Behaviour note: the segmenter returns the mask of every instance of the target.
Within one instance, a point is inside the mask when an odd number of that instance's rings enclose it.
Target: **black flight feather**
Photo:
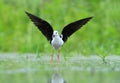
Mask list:
[[[38,17],[27,12],[25,12],[29,17],[32,21],[38,28],[47,39],[49,41],[53,40],[52,39],[53,30],[51,25],[46,21]]]
[[[88,22],[92,17],[87,17],[89,18],[82,19],[71,23],[64,27],[64,29],[63,29],[61,34],[63,35],[63,40],[64,42],[67,41],[68,36],[69,37],[75,32]]]

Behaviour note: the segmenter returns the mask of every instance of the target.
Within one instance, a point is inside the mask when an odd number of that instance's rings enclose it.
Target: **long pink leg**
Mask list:
[[[57,55],[58,59],[58,62],[60,62],[60,51],[58,51],[58,57]]]
[[[52,53],[51,62],[53,62],[54,58],[54,50]]]

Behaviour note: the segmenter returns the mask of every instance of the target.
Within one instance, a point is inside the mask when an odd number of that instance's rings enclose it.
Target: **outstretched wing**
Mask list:
[[[51,25],[49,23],[42,19],[38,17],[27,12],[25,12],[29,17],[31,20],[38,28],[47,39],[47,40],[51,41],[52,39],[53,30]]]
[[[65,42],[67,39],[69,37],[75,32],[79,29],[91,19],[93,17],[87,17],[89,18],[82,19],[71,23],[64,27],[61,34],[63,35],[63,41]]]

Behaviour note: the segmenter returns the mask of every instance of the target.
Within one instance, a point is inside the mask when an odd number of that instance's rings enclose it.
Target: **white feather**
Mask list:
[[[58,31],[54,31],[53,34],[51,43],[54,48],[54,49],[58,50],[63,44],[64,43],[61,37],[59,36]]]

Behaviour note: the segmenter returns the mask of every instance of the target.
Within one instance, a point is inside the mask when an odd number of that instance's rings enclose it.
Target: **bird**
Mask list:
[[[70,23],[64,27],[60,35],[59,34],[57,30],[53,30],[53,27],[49,24],[51,23],[49,23],[45,20],[44,20],[41,18],[30,13],[26,11],[25,12],[27,15],[31,20],[34,24],[41,32],[47,39],[55,50],[59,51],[59,50],[72,34],[76,32],[78,30],[84,25],[91,19],[94,18],[92,16],[78,20]],[[58,55],[57,56],[59,62],[60,60],[60,54],[58,51]],[[51,59],[52,61],[53,59],[53,54]]]
[[[65,83],[67,82],[63,79],[65,78],[61,78],[63,77],[58,73],[54,73],[56,74],[53,74],[52,78],[50,79],[48,83]]]

